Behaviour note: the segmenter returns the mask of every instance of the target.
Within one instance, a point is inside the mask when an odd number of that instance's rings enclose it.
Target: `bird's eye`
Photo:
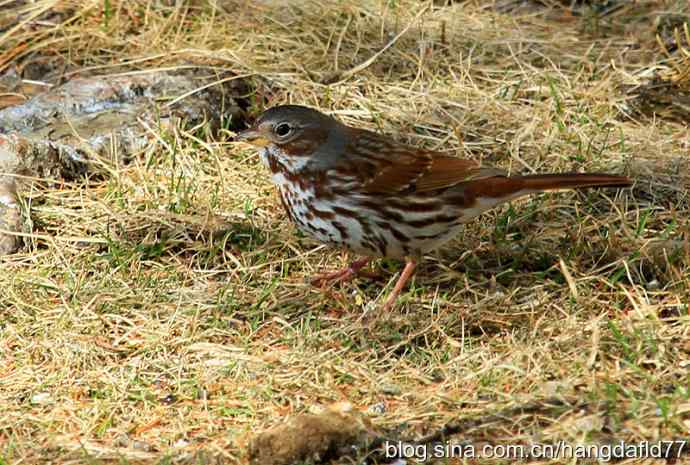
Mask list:
[[[281,123],[277,125],[276,125],[274,129],[275,134],[279,136],[280,137],[285,137],[290,134],[292,130],[291,126],[287,123]]]

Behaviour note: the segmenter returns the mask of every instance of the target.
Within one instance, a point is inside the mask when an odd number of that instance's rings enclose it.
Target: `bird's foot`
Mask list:
[[[311,284],[316,287],[324,287],[328,284],[332,284],[340,282],[346,282],[352,279],[358,275],[371,274],[361,270],[372,260],[367,257],[353,262],[347,267],[338,271],[317,276],[311,280]]]
[[[395,304],[400,294],[409,280],[413,274],[416,264],[415,260],[408,260],[405,265],[405,266],[392,291],[384,303],[381,309],[384,312],[390,310]]]

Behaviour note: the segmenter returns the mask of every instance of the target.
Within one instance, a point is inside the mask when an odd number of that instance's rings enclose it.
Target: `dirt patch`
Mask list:
[[[330,460],[346,456],[355,457],[365,452],[374,438],[374,434],[365,418],[353,412],[350,404],[337,404],[329,407],[319,414],[305,414],[296,416],[283,425],[277,426],[256,436],[249,445],[249,457],[252,464],[261,465],[290,465],[298,463],[328,463]]]

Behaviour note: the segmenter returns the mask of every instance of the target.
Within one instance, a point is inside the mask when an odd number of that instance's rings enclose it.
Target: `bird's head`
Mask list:
[[[332,131],[340,129],[343,125],[333,118],[311,108],[295,105],[284,105],[271,108],[260,115],[251,127],[243,131],[237,136],[236,140],[244,142],[260,147],[270,147],[279,149],[287,155],[298,156],[309,156],[314,154],[322,144],[326,144]]]

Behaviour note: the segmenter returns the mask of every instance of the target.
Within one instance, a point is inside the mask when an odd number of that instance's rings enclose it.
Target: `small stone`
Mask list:
[[[381,415],[385,413],[387,409],[386,410],[386,406],[384,402],[377,402],[377,403],[370,405],[368,409],[369,413],[373,414],[374,415]]]
[[[123,433],[119,435],[114,439],[113,443],[115,447],[122,447],[124,448],[129,447],[130,441],[129,436],[125,433]]]
[[[148,452],[152,449],[151,445],[143,441],[138,440],[134,440],[131,442],[131,446],[133,449],[140,450],[146,452]]]
[[[402,390],[401,390],[400,386],[399,386],[395,384],[386,384],[381,387],[381,392],[388,395],[397,395],[401,394]]]
[[[549,397],[554,397],[562,394],[568,391],[569,387],[567,383],[560,381],[547,381],[542,384],[542,392],[544,396]]]
[[[604,425],[603,420],[598,414],[592,414],[579,418],[574,422],[574,426],[580,431],[585,433],[589,433],[595,431],[601,431]]]
[[[187,447],[190,443],[190,442],[184,439],[180,439],[174,443],[173,446],[175,448],[182,448]]]
[[[52,402],[52,399],[49,392],[42,392],[34,394],[31,398],[31,402],[32,404],[36,404],[43,405]]]
[[[650,281],[645,286],[647,290],[655,290],[659,289],[660,285],[659,281],[655,279],[654,279]]]

